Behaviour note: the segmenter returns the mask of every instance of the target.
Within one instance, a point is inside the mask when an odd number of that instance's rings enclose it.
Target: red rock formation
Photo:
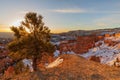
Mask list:
[[[94,36],[95,37],[91,36],[82,36],[84,37],[81,36],[77,38],[76,49],[75,47],[75,52],[80,54],[83,53],[87,52],[90,48],[94,47],[95,41],[98,39]]]
[[[98,39],[101,40],[105,37],[103,36],[97,36]]]
[[[98,62],[100,62],[100,57],[92,56],[88,59],[90,60]]]
[[[115,33],[114,37],[115,36],[116,37],[120,37],[120,33]]]
[[[78,40],[72,40],[64,41],[64,43],[62,42],[59,47],[60,47],[60,52],[64,52],[62,51],[66,52],[70,50],[74,51],[76,53],[81,54],[86,52],[91,48],[95,46],[95,42],[99,40],[103,39],[103,36],[98,36],[100,37],[94,36],[80,36],[76,39]]]
[[[105,34],[105,37],[110,37],[112,35],[108,34]]]
[[[73,50],[74,51],[76,43],[76,40],[69,40],[67,41],[65,42],[67,43],[61,43],[59,47],[60,48],[60,52],[64,52],[62,51],[66,52],[70,50]]]
[[[15,73],[14,68],[13,66],[9,66],[7,70],[5,72],[5,76],[8,76],[6,77],[11,76]]]

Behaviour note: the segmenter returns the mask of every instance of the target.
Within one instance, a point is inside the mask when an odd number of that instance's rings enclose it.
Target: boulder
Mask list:
[[[92,56],[88,59],[96,62],[100,62],[100,57],[94,56]]]

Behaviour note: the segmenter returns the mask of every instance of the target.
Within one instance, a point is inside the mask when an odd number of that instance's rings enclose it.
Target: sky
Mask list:
[[[43,20],[44,21],[46,26],[48,26],[51,30],[52,33],[57,33],[69,31],[74,30],[92,30],[99,29],[112,28],[116,28],[120,27],[120,0],[0,0],[0,32],[9,32],[10,30],[10,26],[14,25],[17,26],[20,21],[24,20],[24,17],[27,12],[35,12],[43,16],[44,17]]]

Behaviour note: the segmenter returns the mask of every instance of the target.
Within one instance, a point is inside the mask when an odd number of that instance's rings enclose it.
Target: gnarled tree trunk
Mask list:
[[[36,71],[37,69],[37,57],[34,57],[33,60],[33,70]]]

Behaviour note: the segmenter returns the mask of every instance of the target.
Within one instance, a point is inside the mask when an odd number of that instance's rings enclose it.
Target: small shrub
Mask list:
[[[15,66],[15,73],[18,74],[22,72],[27,72],[28,71],[28,67],[25,67],[22,61],[19,61]]]

